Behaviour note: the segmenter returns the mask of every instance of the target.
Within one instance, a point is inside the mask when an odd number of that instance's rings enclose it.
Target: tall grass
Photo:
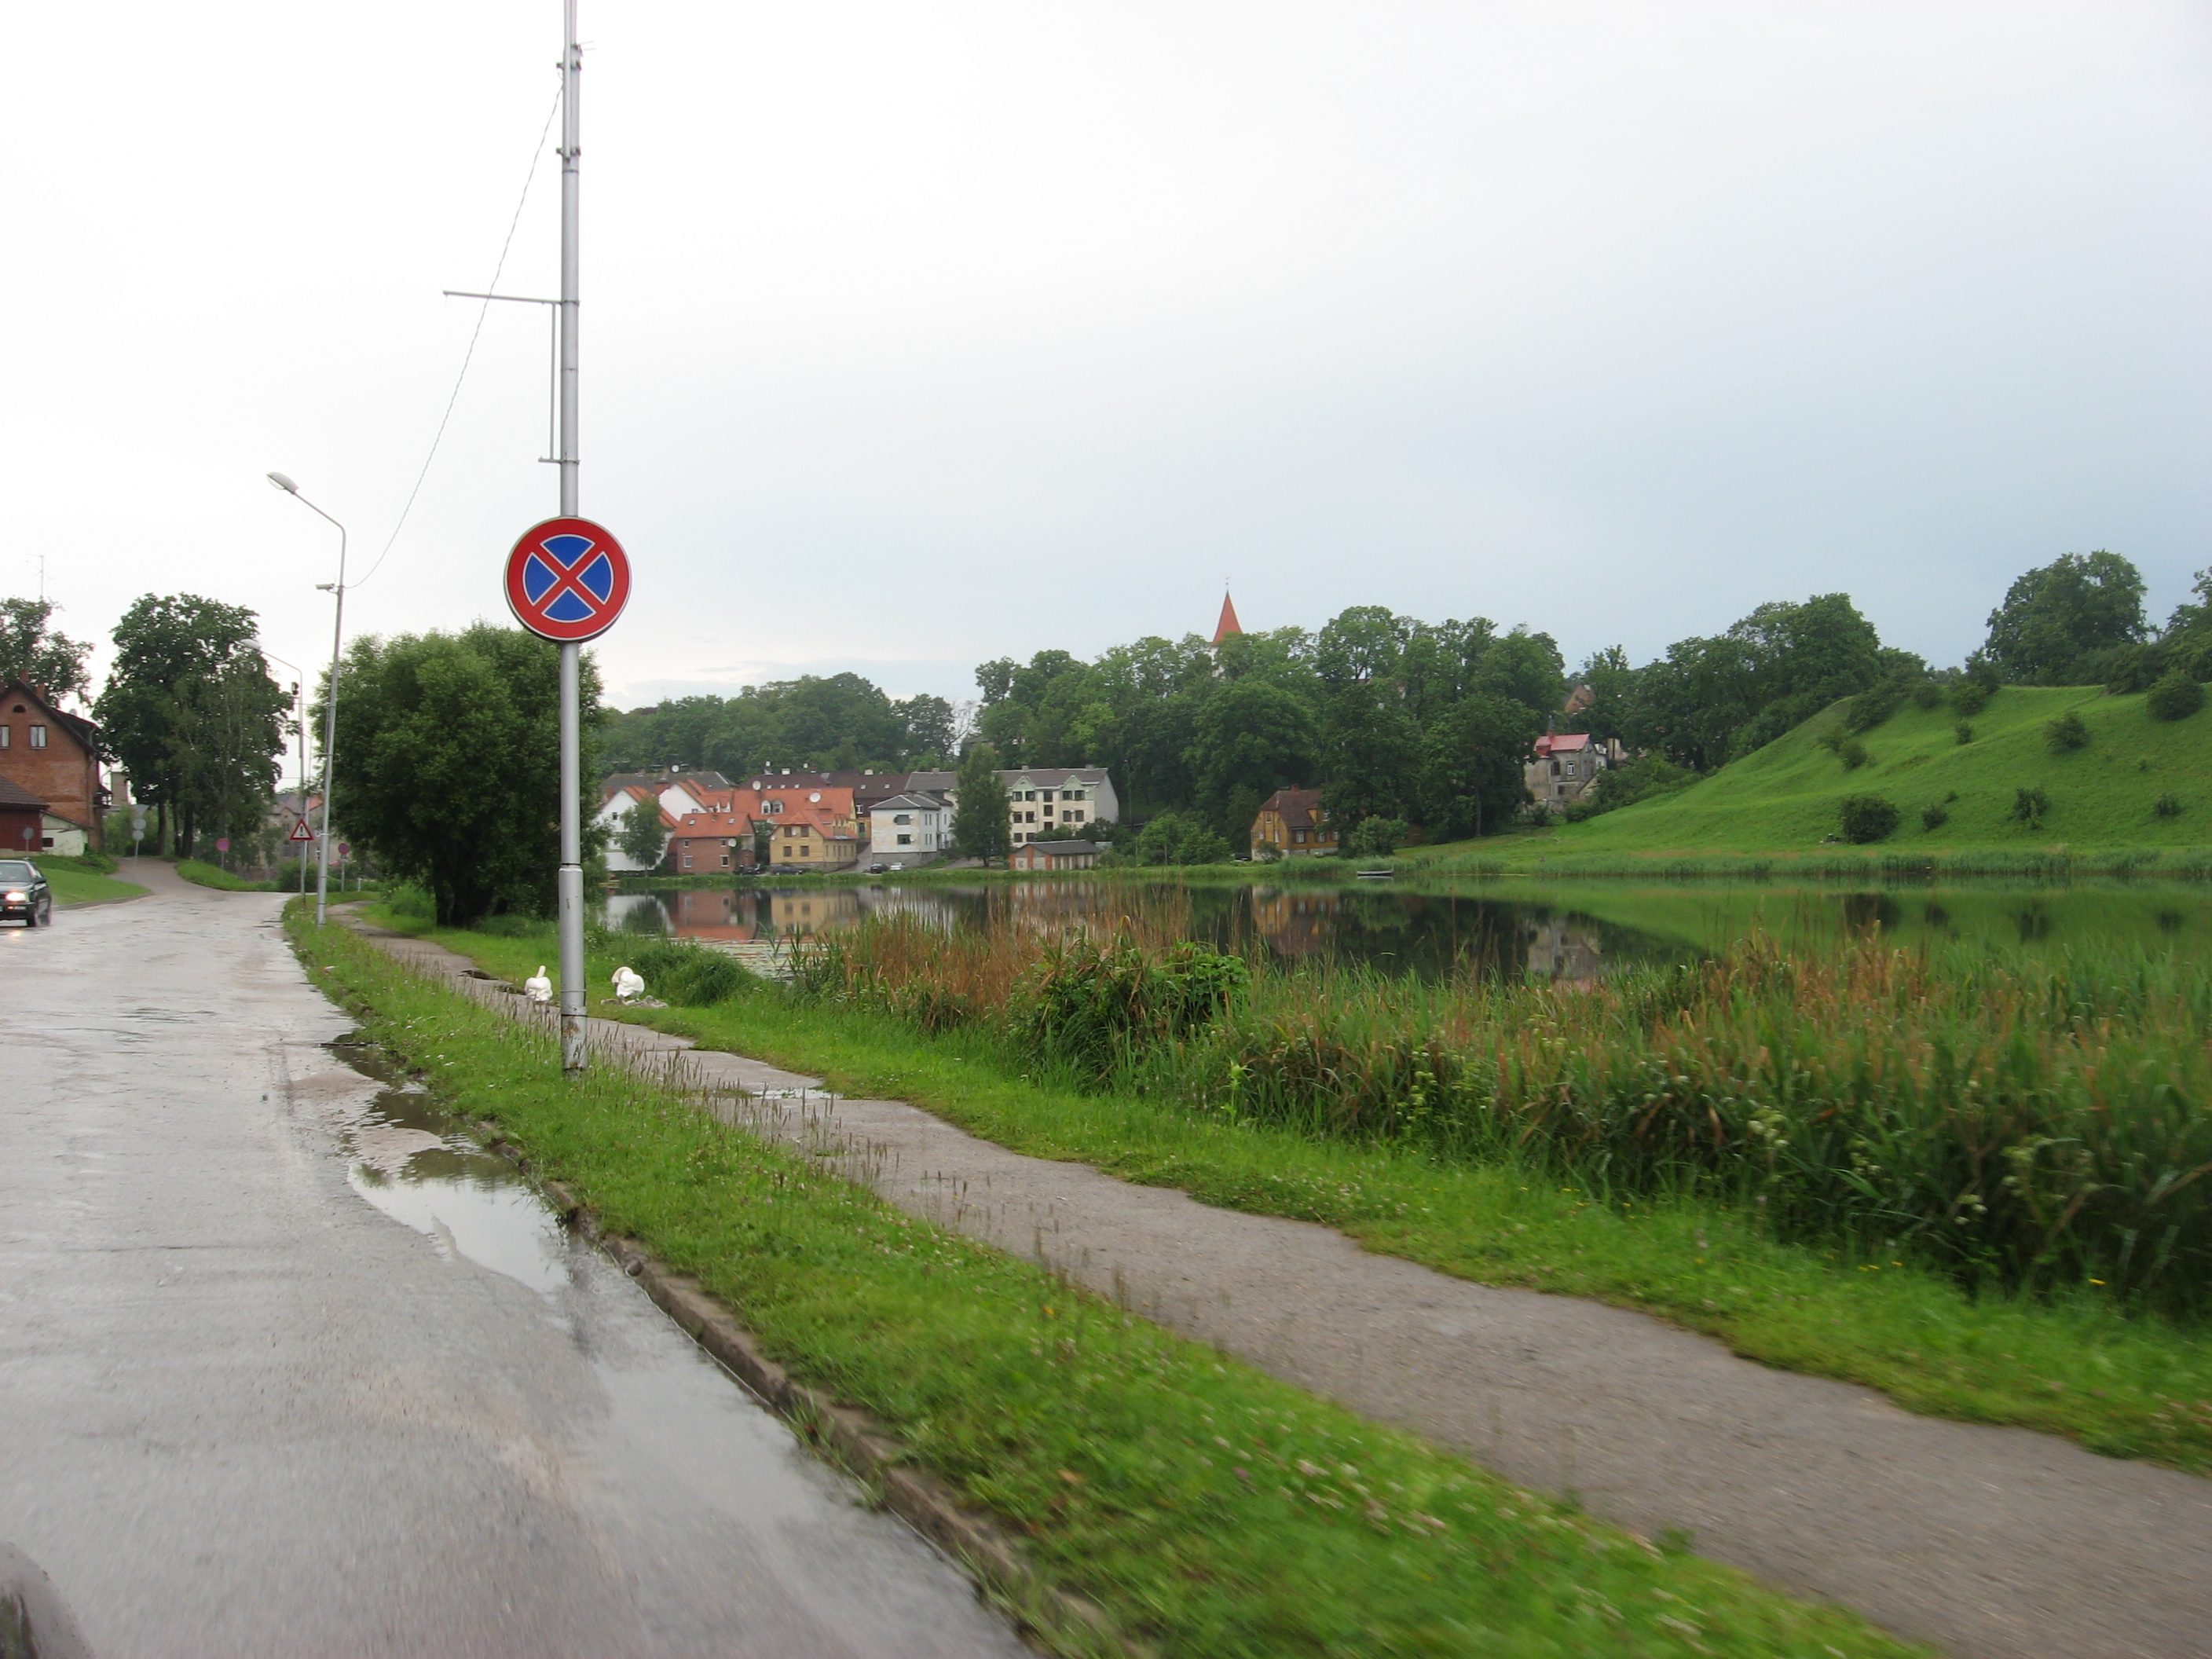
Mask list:
[[[1909,1250],[1975,1288],[2036,1291],[2085,1281],[2165,1312],[2206,1311],[2212,1224],[2212,969],[2142,950],[2004,962],[1981,951],[1900,951],[1860,940],[1820,961],[1792,957],[1761,937],[1703,962],[1632,972],[1591,988],[1466,974],[1426,985],[1341,968],[1273,969],[1194,949],[1155,916],[1131,915],[1113,931],[1056,938],[1003,923],[945,936],[908,917],[878,920],[826,942],[806,960],[801,992],[900,1013],[927,1029],[978,1024],[1091,1085],[1136,1089],[1202,1113],[1286,1124],[1316,1135],[1413,1145],[1442,1158],[1528,1160],[1612,1197],[1692,1191],[1741,1202],[1776,1237],[1832,1244],[1870,1258]]]

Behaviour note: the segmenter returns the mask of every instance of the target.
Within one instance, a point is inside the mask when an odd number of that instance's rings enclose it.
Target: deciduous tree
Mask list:
[[[2099,550],[2087,555],[2066,554],[2050,565],[2027,571],[2012,584],[2001,605],[1990,614],[1987,653],[2009,682],[2040,684],[2101,683],[2104,674],[2083,659],[2142,640],[2147,632],[2143,611],[2144,583],[2135,565],[2121,556]]]
[[[999,756],[991,744],[979,741],[963,757],[957,777],[957,795],[952,829],[955,844],[961,854],[989,861],[1006,858],[1011,848],[1010,808],[1006,785],[997,775]]]
[[[463,926],[495,913],[551,914],[559,855],[558,654],[556,647],[522,631],[479,623],[461,632],[358,637],[346,653],[338,704],[332,816],[351,838],[369,847],[382,868],[429,891],[441,925]],[[596,776],[598,669],[588,655],[583,663],[586,789]]]

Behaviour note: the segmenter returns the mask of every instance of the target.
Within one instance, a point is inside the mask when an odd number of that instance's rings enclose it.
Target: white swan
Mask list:
[[[546,975],[545,965],[541,964],[535,974],[525,981],[523,989],[529,1000],[534,1003],[544,1004],[550,1001],[553,990],[552,983]]]
[[[624,965],[618,968],[612,976],[612,982],[617,999],[624,1002],[629,1002],[644,994],[647,984],[642,977],[628,966]]]

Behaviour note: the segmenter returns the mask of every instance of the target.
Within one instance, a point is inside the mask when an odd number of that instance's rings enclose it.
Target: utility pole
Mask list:
[[[586,1065],[583,878],[580,858],[580,643],[560,643],[560,860],[557,884],[561,1047],[563,1072],[580,1073]],[[574,519],[579,512],[579,231],[580,129],[579,99],[581,58],[577,33],[577,0],[564,0],[561,161],[562,243],[559,300],[558,447],[559,516]]]

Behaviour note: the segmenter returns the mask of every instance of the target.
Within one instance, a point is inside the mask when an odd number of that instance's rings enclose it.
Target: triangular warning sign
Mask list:
[[[290,842],[311,842],[314,837],[307,820],[304,817],[297,820],[288,838]]]

